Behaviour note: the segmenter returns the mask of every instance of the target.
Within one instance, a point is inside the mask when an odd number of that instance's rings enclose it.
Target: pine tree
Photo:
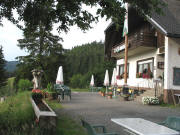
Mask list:
[[[0,45],[0,87],[4,86],[6,81],[6,72],[4,66],[5,68],[5,64],[6,62],[4,58],[2,45],[1,47]]]
[[[30,28],[24,29],[24,38],[17,41],[19,42],[18,46],[22,49],[26,50],[29,54],[30,55],[19,57],[19,61],[20,63],[18,67],[19,69],[18,75],[19,77],[17,78],[25,78],[32,79],[31,70],[34,69],[42,69],[44,72],[44,84],[46,84],[49,82],[55,82],[55,80],[58,68],[60,65],[64,66],[64,55],[64,51],[61,44],[58,42],[62,39],[60,37],[56,36],[51,33],[52,29],[52,26],[48,28],[44,27],[45,26],[41,23],[36,30],[28,29]]]

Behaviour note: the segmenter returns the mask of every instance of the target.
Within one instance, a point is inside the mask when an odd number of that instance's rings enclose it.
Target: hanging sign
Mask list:
[[[123,44],[123,45],[115,47],[114,49],[114,53],[117,53],[125,49],[125,44]]]

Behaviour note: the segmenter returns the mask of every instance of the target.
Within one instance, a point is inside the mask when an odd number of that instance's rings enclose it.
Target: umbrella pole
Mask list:
[[[107,85],[106,87],[106,95],[107,93]]]
[[[113,97],[116,98],[116,88],[118,87],[114,86],[114,93]]]

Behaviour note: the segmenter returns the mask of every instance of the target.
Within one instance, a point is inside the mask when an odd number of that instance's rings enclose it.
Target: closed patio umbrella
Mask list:
[[[94,75],[92,75],[90,83],[90,87],[91,85],[93,88],[94,84]]]
[[[106,86],[106,94],[107,92],[107,88],[109,85],[109,77],[108,70],[106,70],[104,82],[104,86]]]
[[[58,72],[56,80],[56,84],[64,84],[63,77],[63,70],[62,66],[60,66]]]
[[[94,75],[92,75],[90,85],[91,91],[93,92],[94,80]]]

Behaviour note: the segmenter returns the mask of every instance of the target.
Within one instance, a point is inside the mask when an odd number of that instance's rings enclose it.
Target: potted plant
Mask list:
[[[119,80],[120,79],[120,75],[118,75],[115,77]]]
[[[108,99],[112,99],[113,92],[111,91],[113,90],[109,90],[108,93]]]
[[[105,89],[103,89],[105,88],[101,89],[101,95],[104,96],[105,96]]]
[[[140,78],[140,74],[138,73],[136,73],[136,78]]]

